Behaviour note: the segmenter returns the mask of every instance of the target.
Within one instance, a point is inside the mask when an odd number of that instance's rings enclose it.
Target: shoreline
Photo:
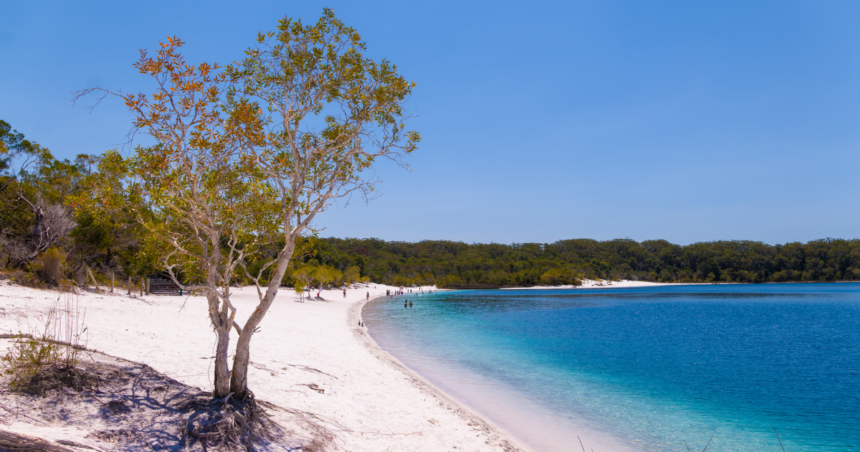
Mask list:
[[[403,373],[412,379],[413,384],[423,392],[426,392],[444,402],[455,406],[458,414],[467,420],[471,424],[476,423],[484,429],[501,437],[503,442],[512,443],[509,448],[504,446],[504,450],[513,452],[519,450],[526,452],[537,452],[514,435],[496,424],[461,401],[450,395],[432,383],[385,350],[373,339],[366,326],[362,328],[353,328],[356,339],[364,345],[377,359]],[[372,299],[358,302],[351,307],[348,314],[348,325],[357,324],[359,319],[363,318],[363,309],[368,303],[385,297],[377,297]]]
[[[512,386],[442,360],[434,360],[430,365],[421,360],[412,362],[412,367],[380,346],[367,329],[359,333],[366,344],[380,359],[414,377],[417,385],[423,385],[438,396],[464,409],[467,413],[496,428],[499,433],[515,440],[522,449],[532,451],[561,452],[571,450],[569,444],[579,445],[581,441],[602,450],[610,450],[618,452],[633,452],[637,450],[637,439],[619,437],[605,426],[570,413],[560,414],[541,404]],[[369,302],[363,302],[352,315],[362,311]]]
[[[483,337],[459,332],[469,329],[481,331],[479,323],[464,321],[459,317],[462,313],[458,307],[430,309],[431,317],[440,317],[439,321],[425,321],[413,320],[411,315],[395,312],[400,310],[396,304],[387,305],[383,302],[364,313],[382,327],[373,330],[373,337],[403,363],[444,391],[485,416],[529,446],[548,452],[572,450],[564,447],[557,448],[556,444],[577,445],[580,436],[575,436],[564,442],[540,441],[548,437],[558,438],[565,427],[574,426],[566,432],[581,435],[586,447],[594,442],[587,440],[588,433],[582,428],[592,426],[626,442],[632,450],[642,450],[635,447],[645,444],[652,446],[659,443],[677,440],[681,435],[694,437],[698,434],[704,446],[709,437],[702,437],[703,432],[725,428],[725,435],[715,441],[718,448],[724,444],[768,444],[773,438],[766,422],[759,424],[760,419],[749,413],[727,415],[717,409],[713,415],[709,410],[699,410],[698,403],[717,403],[700,396],[692,401],[681,398],[656,398],[651,403],[645,398],[638,399],[619,397],[620,403],[613,403],[614,399],[602,395],[614,393],[599,385],[592,386],[592,391],[578,391],[575,401],[590,400],[596,401],[591,406],[604,417],[595,417],[595,422],[582,424],[572,415],[573,423],[557,423],[560,429],[545,421],[547,417],[534,416],[527,399],[516,397],[516,392],[527,390],[530,386],[525,378],[499,379],[494,369],[516,368],[523,360],[505,362],[501,359],[481,361],[482,351],[501,344],[498,348],[504,350],[505,341],[482,342]],[[697,287],[705,284],[660,284],[656,291],[646,289],[632,292],[653,293],[727,294],[729,298],[738,295],[754,298],[756,294],[774,295],[782,300],[795,295],[806,296],[818,294],[850,294],[857,290],[846,287],[839,288],[840,282],[832,282],[830,288],[813,284],[793,283],[789,286],[761,285],[746,288],[738,284],[718,284],[725,287]],[[461,300],[455,294],[450,301],[456,305],[458,301],[483,307],[480,301],[494,300],[494,290],[458,290]],[[615,416],[619,419],[625,419],[626,424],[614,424],[612,419],[606,416],[605,407],[626,407],[634,408],[622,412],[623,416]],[[655,429],[656,433],[631,427],[641,426],[648,418],[661,420],[663,429]],[[532,295],[498,292],[498,297],[530,298],[534,296],[555,297],[551,291],[536,292]],[[473,338],[484,347],[468,349],[466,353],[457,353],[457,345],[447,344],[470,343]],[[719,353],[729,353],[730,359],[734,350],[717,348],[716,354],[708,359],[719,359],[722,363],[724,356]],[[742,428],[731,433],[733,428],[746,425],[738,419],[746,419],[749,425],[758,425],[759,429],[746,431]],[[628,449],[601,444],[599,449],[596,443],[595,449],[619,451]],[[609,291],[601,291],[601,295],[618,299],[627,296],[620,293],[613,294]],[[636,351],[635,356],[626,356],[628,362],[638,362],[642,354]],[[522,366],[519,375],[531,373],[534,369]],[[691,286],[687,288],[665,289],[669,285]],[[430,333],[423,336],[419,333],[426,324]],[[447,323],[455,324],[459,331],[446,327]],[[553,406],[551,399],[544,399],[546,407]],[[497,384],[501,381],[517,382],[514,386],[510,384]],[[576,291],[571,290],[565,293],[575,297]],[[530,352],[532,348],[521,347],[521,351]],[[746,384],[749,379],[740,381],[736,386]],[[697,318],[710,318],[706,312]],[[669,379],[665,380],[675,385],[679,382]],[[507,324],[493,324],[504,329]],[[725,392],[737,397],[737,393],[730,391]],[[783,442],[795,439],[782,437]],[[672,343],[670,338],[660,344]],[[834,351],[830,356],[842,356]],[[580,295],[590,295],[587,290]],[[664,331],[672,331],[671,325]],[[732,381],[723,377],[720,381]],[[545,422],[533,422],[538,418]],[[783,422],[798,422],[796,419]],[[386,326],[391,319],[391,327]],[[783,425],[784,430],[791,428]],[[554,287],[561,290],[566,287]],[[539,400],[540,393],[534,399]],[[602,426],[602,420],[608,421]],[[748,450],[743,446],[739,450]],[[527,318],[523,323],[530,323]],[[690,428],[691,424],[699,427]],[[512,416],[514,410],[519,411]],[[505,372],[499,372],[503,377]],[[689,305],[696,306],[696,302]],[[757,383],[764,383],[751,379]]]

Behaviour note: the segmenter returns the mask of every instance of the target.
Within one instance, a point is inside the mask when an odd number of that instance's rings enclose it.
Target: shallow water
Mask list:
[[[677,286],[636,289],[493,291],[461,291],[407,296],[373,302],[366,306],[363,314],[372,336],[382,347],[433,382],[542,451],[569,450],[578,435],[596,451],[621,449],[659,451],[702,449],[713,436],[709,451],[781,451],[774,427],[786,451],[860,451],[860,284],[772,284]],[[403,309],[403,297],[416,302],[412,309]]]

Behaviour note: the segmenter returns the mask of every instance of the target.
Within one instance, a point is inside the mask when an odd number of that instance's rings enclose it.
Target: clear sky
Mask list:
[[[106,100],[92,112],[68,102],[70,91],[96,85],[124,91],[150,90],[149,80],[132,69],[140,48],[154,48],[167,34],[183,38],[189,60],[226,62],[240,58],[258,31],[272,30],[283,15],[315,21],[325,5],[361,33],[373,58],[392,60],[406,77],[419,84],[407,107],[420,116],[411,123],[424,137],[420,150],[409,160],[411,173],[386,164],[377,168],[382,196],[368,205],[358,200],[325,213],[318,225],[326,227],[321,236],[380,238],[390,240],[450,239],[471,242],[548,242],[569,238],[665,239],[679,244],[726,239],[750,239],[769,243],[860,237],[860,1],[498,1],[476,2],[452,1],[241,1],[52,2],[0,0],[0,118],[63,158],[122,146],[132,117],[119,102]]]

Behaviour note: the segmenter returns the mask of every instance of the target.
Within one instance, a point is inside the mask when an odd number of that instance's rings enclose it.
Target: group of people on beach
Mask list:
[[[412,289],[408,289],[408,291],[404,291],[402,287],[401,289],[394,291],[390,290],[386,290],[386,297],[393,298],[394,296],[403,295],[407,293],[412,293],[415,291]],[[412,307],[412,302],[407,300],[404,304],[404,307]],[[343,288],[343,295],[345,299],[347,296],[347,292],[346,288]],[[370,301],[369,300],[370,295],[369,290],[366,294],[366,300]],[[432,289],[427,293],[432,294]],[[316,298],[320,298],[319,292]],[[421,289],[420,293],[425,293]]]
[[[408,293],[413,293],[416,291],[413,289],[409,289],[403,290],[405,289],[401,287],[400,289],[396,290],[389,290],[391,289],[386,290],[386,296],[391,297],[402,295],[404,295]],[[418,289],[422,295],[425,292],[419,287]],[[432,294],[432,290],[430,290],[429,293]]]

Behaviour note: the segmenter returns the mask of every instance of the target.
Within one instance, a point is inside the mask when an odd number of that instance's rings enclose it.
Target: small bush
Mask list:
[[[8,280],[19,285],[26,275],[26,272],[18,269],[4,269],[0,271],[0,280]]]
[[[44,369],[58,362],[60,358],[59,348],[57,344],[43,339],[38,339],[23,334],[18,336],[12,347],[2,360],[4,365],[4,372],[12,377],[11,385],[13,390],[19,390],[34,376]]]
[[[13,271],[8,273],[10,282],[19,285],[29,287],[42,287],[41,279],[37,275],[30,271],[18,270]]]
[[[2,358],[3,369],[6,374],[11,376],[11,385],[13,390],[23,390],[27,392],[26,388],[32,386],[34,379],[41,380],[37,376],[44,374],[46,370],[55,369],[47,373],[57,376],[65,375],[64,370],[74,369],[77,364],[79,351],[86,348],[80,344],[87,332],[84,322],[85,315],[80,311],[76,294],[66,294],[63,304],[59,298],[46,315],[43,329],[40,333],[32,329],[29,334],[19,334],[6,356]],[[37,381],[39,387],[46,386]]]
[[[65,255],[57,247],[52,247],[38,256],[34,264],[34,270],[46,285],[57,285],[64,276],[65,272]]]

